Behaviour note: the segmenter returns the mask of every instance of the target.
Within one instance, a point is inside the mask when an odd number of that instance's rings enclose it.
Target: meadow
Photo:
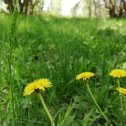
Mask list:
[[[32,16],[6,15],[0,14],[0,114],[0,126],[51,126],[51,124],[47,114],[36,92],[35,92],[28,96],[23,96],[24,89],[27,84],[37,79],[47,78],[51,81],[53,86],[47,89],[41,93],[56,126],[126,126],[126,96],[118,94],[120,93],[116,90],[118,81],[120,81],[121,87],[126,87],[126,77],[119,78],[113,78],[108,74],[115,68],[126,70],[126,19],[97,19],[75,18],[61,18],[49,16],[42,16],[40,15]],[[87,80],[86,80],[89,84],[91,90],[97,102],[110,122],[107,122],[95,104],[90,95],[85,84],[86,82],[82,80],[76,80],[77,75],[85,71],[89,71],[95,73],[95,76]],[[123,105],[120,102],[120,95],[122,99]]]

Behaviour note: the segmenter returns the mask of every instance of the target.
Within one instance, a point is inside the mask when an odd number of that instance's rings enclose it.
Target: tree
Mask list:
[[[92,0],[87,0],[88,12],[89,17],[91,17],[92,13]]]
[[[108,10],[109,12],[109,16],[112,17],[126,17],[126,1],[124,0],[104,0],[105,6]]]
[[[29,14],[33,14],[33,13],[35,6],[37,6],[40,1],[39,0],[35,0],[35,2],[32,1],[34,0],[18,0],[18,6],[20,15],[21,14],[25,14],[25,15]],[[17,0],[4,0],[5,4],[7,4],[7,10],[8,8],[9,12],[13,12],[14,11],[14,7],[16,2],[15,1]]]
[[[82,1],[78,1],[74,6],[75,7],[71,8],[71,12],[73,16],[76,16],[77,14],[78,9],[80,6],[80,2]]]
[[[13,4],[13,0],[4,0],[5,4],[9,5],[7,7],[7,9],[11,12],[13,12],[14,8]]]
[[[101,7],[100,0],[93,0],[94,12],[95,17],[99,17],[101,13],[100,13],[102,9]]]
[[[50,3],[49,11],[53,14],[60,15],[61,13],[61,0],[51,0]]]

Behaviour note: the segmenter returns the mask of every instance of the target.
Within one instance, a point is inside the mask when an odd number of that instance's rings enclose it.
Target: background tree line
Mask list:
[[[7,5],[7,9],[10,13],[14,11],[14,7],[17,1],[18,9],[20,14],[26,14],[24,15],[31,14],[29,15],[33,14],[35,7],[39,5],[39,4],[43,2],[40,0],[3,0],[3,2]]]
[[[126,17],[126,0],[79,0],[71,9],[71,15],[75,16],[77,15],[79,10],[81,9],[81,12],[83,16],[94,17],[99,17],[104,15],[108,15],[110,17]],[[20,15],[21,14],[25,14],[25,15],[29,14],[33,14],[34,10],[35,12],[35,7],[42,11],[44,6],[44,2],[47,0],[18,0],[18,6]],[[61,2],[63,0],[51,0],[49,9],[48,7],[48,12],[52,12],[56,14],[60,12],[62,9]],[[7,5],[7,9],[8,9],[10,13],[13,12],[15,4],[15,0],[1,0]]]

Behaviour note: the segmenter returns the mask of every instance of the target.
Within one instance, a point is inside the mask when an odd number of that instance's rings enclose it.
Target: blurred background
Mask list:
[[[44,13],[53,15],[57,16],[61,16],[78,17],[126,17],[126,0],[18,0],[18,8],[20,13],[27,15],[31,15],[35,13]],[[15,3],[14,0],[0,0],[0,12],[7,13],[9,13],[13,11]]]
[[[126,19],[125,21],[126,13],[126,0],[0,0],[0,114],[0,126],[51,126],[46,112],[37,95],[38,90],[35,90],[35,93],[28,97],[23,96],[24,89],[27,84],[41,78],[47,78],[52,82],[53,87],[42,92],[43,97],[54,120],[55,126],[126,126],[126,97],[118,94],[120,93],[115,89],[119,86],[126,88],[126,77],[118,78],[113,78],[108,75],[112,70],[117,68],[126,70]],[[96,74],[94,77],[87,81],[75,81],[76,76],[84,71],[90,71]],[[88,83],[95,98],[102,110],[105,114],[109,121],[105,118],[94,103],[88,91],[87,83]]]

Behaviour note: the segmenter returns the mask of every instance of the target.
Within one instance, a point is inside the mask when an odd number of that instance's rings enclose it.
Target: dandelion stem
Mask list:
[[[108,123],[109,122],[108,118],[106,116],[103,111],[102,111],[95,98],[90,89],[89,84],[85,84],[87,85],[87,89],[91,96],[96,106],[105,119]]]
[[[123,102],[123,98],[121,94],[120,96],[120,103],[123,111],[123,113],[124,111],[126,116],[126,111],[124,106],[125,106]],[[117,84],[119,88],[120,86],[120,81],[121,80],[117,79]]]
[[[120,87],[120,83],[119,79],[117,79],[117,83],[118,87]]]
[[[47,107],[43,98],[41,94],[40,93],[38,94],[42,104],[49,118],[51,122],[51,125],[54,126],[55,126],[54,121]]]

